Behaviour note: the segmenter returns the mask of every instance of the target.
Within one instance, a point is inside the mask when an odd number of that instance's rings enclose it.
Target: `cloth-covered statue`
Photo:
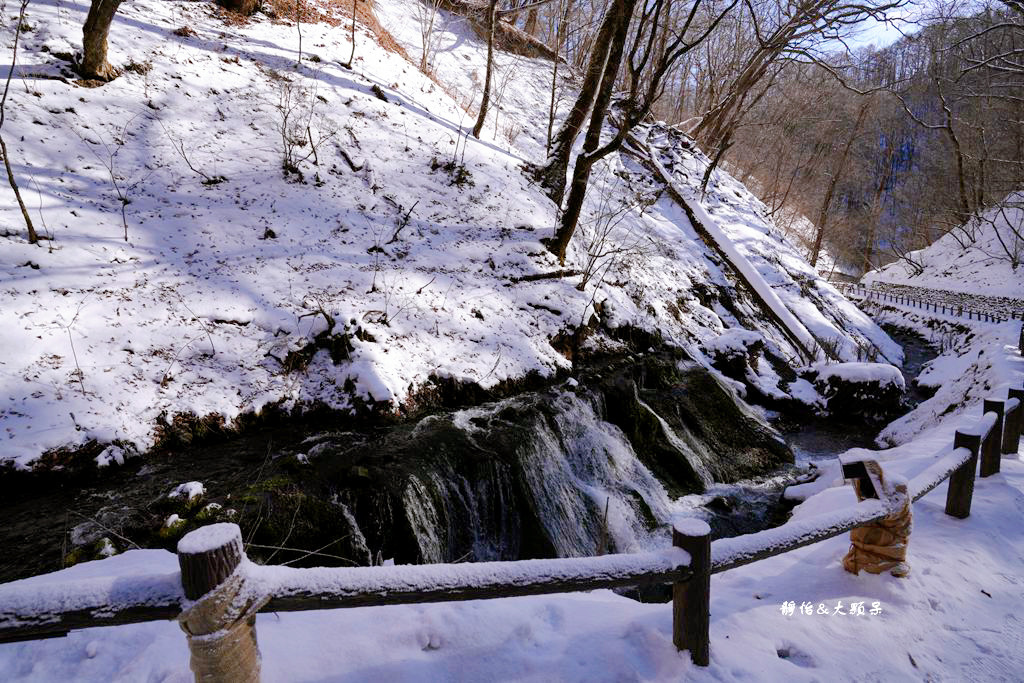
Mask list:
[[[885,477],[879,464],[871,459],[862,462],[877,494],[892,512],[880,521],[855,528],[851,531],[851,546],[843,561],[843,566],[848,571],[857,575],[861,569],[875,575],[886,571],[897,577],[908,576],[910,569],[906,562],[906,552],[912,525],[912,513],[906,480],[901,477]],[[854,479],[854,489],[860,502],[871,496],[862,489],[868,486],[859,479]]]

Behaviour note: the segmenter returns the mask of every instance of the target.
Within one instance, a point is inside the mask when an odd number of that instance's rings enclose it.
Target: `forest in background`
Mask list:
[[[619,59],[614,87],[626,110],[644,110],[692,135],[704,152],[752,188],[769,207],[776,221],[801,243],[812,266],[828,251],[840,269],[855,275],[900,258],[912,272],[920,267],[911,253],[952,232],[966,249],[973,245],[979,225],[994,214],[984,209],[1014,203],[1024,170],[1024,4],[1014,0],[990,3],[946,2],[924,6],[900,0],[717,0],[689,3],[667,0],[643,6],[585,0],[543,0],[495,7],[498,16],[513,21],[584,74],[584,93],[597,55],[607,64]],[[998,248],[985,256],[1018,267],[1024,254],[1024,232],[1017,221],[1002,221]],[[600,50],[608,17],[633,12],[623,32],[626,57]],[[904,37],[885,47],[858,44],[866,26],[889,24],[899,29]],[[424,37],[423,68],[429,62],[430,2],[448,8],[447,0],[428,0],[421,22]],[[559,92],[553,82],[548,137],[552,155],[557,154],[559,138],[553,122]],[[630,113],[623,112],[616,123],[628,125]]]

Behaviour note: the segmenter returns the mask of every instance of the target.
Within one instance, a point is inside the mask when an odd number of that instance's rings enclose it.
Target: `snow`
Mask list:
[[[918,474],[908,487],[908,491],[913,499],[916,500],[942,483],[952,470],[959,467],[972,457],[971,451],[965,448],[951,449],[948,455],[939,455],[937,460],[924,471]]]
[[[265,681],[373,680],[561,680],[740,681],[946,679],[1014,680],[1024,664],[1024,655],[1013,635],[1021,633],[1024,598],[1015,579],[1024,560],[1024,537],[1019,514],[1024,508],[1024,460],[1005,457],[1001,474],[977,480],[972,515],[959,521],[943,514],[945,483],[914,505],[914,528],[907,553],[912,575],[904,579],[843,572],[839,562],[849,543],[845,535],[711,577],[711,666],[697,669],[672,645],[670,605],[638,603],[605,590],[579,594],[258,615],[257,624]],[[185,638],[175,623],[157,622],[73,632],[66,638],[0,645],[0,678],[6,681],[51,680],[102,681],[191,681]],[[101,576],[109,583],[144,571],[169,574],[169,585],[177,579],[175,555],[162,551],[130,551],[122,555],[20,582],[13,596],[53,589],[70,580]],[[784,601],[826,606],[829,615],[783,615],[779,609]],[[832,615],[839,602],[846,613],[855,602],[879,603],[880,614]],[[323,634],[333,634],[330,647],[323,647]],[[848,485],[840,490],[852,498]]]
[[[833,377],[847,383],[877,383],[881,386],[896,385],[901,389],[905,389],[905,381],[899,369],[891,365],[883,363],[848,362],[844,363],[818,363],[812,366],[819,380],[826,382]]]
[[[521,173],[522,162],[542,158],[545,139],[536,112],[546,111],[551,63],[501,54],[493,112],[481,140],[464,135],[486,48],[464,21],[441,11],[432,79],[359,27],[354,70],[341,69],[336,59],[349,53],[348,29],[303,23],[304,63],[296,67],[297,30],[293,24],[259,15],[242,24],[226,24],[211,3],[144,0],[122,4],[110,32],[110,60],[151,66],[146,73],[128,72],[104,87],[86,89],[26,74],[58,74],[62,63],[53,55],[78,50],[86,6],[41,0],[31,4],[19,64],[25,87],[12,88],[5,129],[27,204],[42,231],[55,237],[41,248],[25,243],[15,202],[0,203],[0,219],[11,234],[0,238],[0,267],[7,325],[0,329],[0,381],[6,400],[0,410],[1,459],[27,468],[45,451],[97,442],[143,453],[156,443],[160,422],[180,415],[217,416],[229,424],[240,415],[276,406],[286,410],[320,404],[345,412],[369,403],[382,412],[400,413],[437,377],[489,387],[534,372],[545,378],[568,372],[571,363],[548,343],[556,334],[581,323],[600,303],[604,325],[641,327],[702,359],[699,347],[738,323],[722,305],[698,300],[694,285],[725,279],[679,208],[664,198],[644,212],[630,211],[611,240],[617,244],[651,243],[651,252],[620,260],[609,278],[577,291],[578,277],[524,282],[516,279],[559,269],[540,242],[557,224],[556,206]],[[743,252],[782,253],[784,262],[759,259],[755,267],[815,334],[838,337],[848,356],[857,340],[869,339],[894,363],[899,348],[842,296],[816,279],[814,301],[803,301],[786,269],[812,272],[791,246],[774,240],[752,194],[722,175],[707,199],[718,219],[727,199],[738,220],[720,226]],[[315,136],[329,136],[319,145],[319,165],[300,163],[306,183],[285,180],[281,168],[280,103],[290,87],[298,94]],[[615,154],[599,168],[581,222],[581,238],[604,207],[634,200],[637,190],[620,175],[636,166]],[[418,55],[419,33],[413,0],[380,0],[376,11],[410,55]],[[353,347],[348,358],[334,362],[322,349],[298,372],[283,367],[288,354],[309,347],[330,325]],[[127,243],[118,199],[106,166],[113,155],[119,186],[129,193]],[[228,180],[212,186],[190,170],[176,145],[181,142],[193,167]],[[456,186],[443,164],[464,165],[473,185]],[[570,244],[569,267],[586,265],[585,239]],[[340,155],[344,149],[364,169],[353,174]],[[563,103],[571,100],[568,81],[561,84]],[[768,325],[751,332],[779,336]],[[735,224],[760,226],[737,234]],[[174,35],[184,25],[196,35]],[[118,462],[114,450],[102,462]]]
[[[798,378],[789,386],[789,392],[791,397],[808,405],[815,406],[820,405],[823,400],[821,396],[817,391],[812,383],[803,378]]]
[[[188,502],[201,498],[205,493],[205,488],[202,482],[194,481],[189,481],[181,484],[174,488],[167,496],[170,499],[183,499]]]
[[[762,300],[809,354],[816,346],[816,342],[804,326],[783,303],[774,290],[765,280],[760,273],[744,256],[718,226],[717,222],[699,202],[688,202],[697,220],[711,236],[718,246],[726,255],[732,265],[742,274],[744,278],[756,291]],[[655,153],[649,147],[650,157],[663,177],[671,179],[670,175],[659,162]],[[675,190],[682,196],[686,196],[678,186]]]
[[[198,554],[211,551],[240,541],[241,533],[237,524],[223,522],[203,526],[188,533],[178,541],[177,547],[178,553],[189,554]]]
[[[64,570],[0,585],[0,625],[7,626],[56,623],[56,613],[84,610],[98,615],[109,614],[134,606],[161,607],[179,605],[183,597],[176,559],[172,554],[158,550],[135,550],[128,553],[97,561],[79,564]],[[172,564],[166,563],[166,558],[173,560]]]
[[[259,566],[250,564],[245,567],[246,589],[253,596],[273,595],[275,599],[286,601],[293,597],[313,596],[338,603],[402,602],[403,596],[420,593],[437,594],[444,592],[455,594],[500,589],[542,592],[544,586],[577,581],[597,581],[616,582],[650,573],[668,574],[689,565],[690,554],[677,548],[669,547],[659,551],[627,554],[615,554],[593,557],[448,564],[400,565],[372,567],[322,568],[301,569],[279,566]]]
[[[673,521],[673,526],[675,531],[685,536],[696,537],[709,535],[711,531],[710,527],[705,520],[695,518],[678,518]]]
[[[1024,452],[1003,458],[1001,473],[976,481],[971,517],[958,521],[943,514],[947,483],[933,484],[970,455],[965,449],[951,450],[952,432],[979,426],[978,405],[969,413],[945,418],[905,445],[885,451],[859,453],[882,462],[889,483],[908,479],[911,496],[925,495],[913,506],[914,522],[908,553],[909,578],[847,574],[838,563],[849,545],[845,534],[748,565],[737,566],[761,550],[803,540],[885,513],[884,501],[856,502],[851,488],[826,467],[817,492],[795,508],[792,521],[781,528],[712,543],[713,567],[736,566],[712,577],[711,666],[699,670],[671,642],[672,609],[666,604],[642,604],[603,590],[583,594],[257,615],[265,681],[313,681],[336,677],[349,680],[553,680],[850,680],[909,678],[1012,680],[1024,664],[1024,656],[1014,639],[991,634],[1021,634],[1024,597],[1015,578],[1024,560]],[[0,645],[0,680],[45,680],[190,680],[184,637],[175,624],[156,622],[73,632],[67,638]],[[133,551],[0,587],[0,604],[35,611],[123,604],[142,598],[153,604],[181,603],[175,555],[162,551]],[[496,580],[530,580],[594,562],[633,568],[674,551],[541,562],[317,570],[243,566],[251,590],[301,594],[308,589],[401,591],[411,581],[468,582],[481,587]],[[828,613],[785,615],[780,606],[789,601]],[[856,615],[853,605],[860,603],[879,612]],[[1002,350],[1008,362],[1021,359],[1009,345]],[[329,649],[322,646],[323,633],[338,634]],[[1024,373],[1017,370],[1007,383],[1020,386]]]
[[[760,275],[784,304],[816,340],[836,344],[836,351],[840,360],[856,360],[861,349],[875,347],[883,358],[895,364],[902,363],[902,349],[874,324],[872,320],[842,295],[807,263],[798,246],[791,243],[770,217],[768,208],[750,194],[742,184],[721,169],[712,172],[706,195],[701,193],[697,185],[712,161],[698,150],[671,144],[673,139],[681,136],[674,129],[653,127],[646,140],[647,149],[657,152],[660,166],[671,171],[671,178],[691,206],[698,204],[710,215],[721,232]],[[760,330],[768,340],[773,336],[769,330]],[[777,339],[783,349],[789,342]]]
[[[962,427],[959,431],[965,434],[970,435],[978,436],[983,439],[988,436],[990,432],[997,422],[998,416],[994,413],[988,412],[978,418],[971,426]]]
[[[131,457],[132,453],[115,444],[111,444],[102,451],[95,459],[98,467],[104,467],[113,464],[122,465],[128,457]]]
[[[734,328],[726,330],[716,338],[704,344],[705,350],[711,354],[734,355],[746,355],[748,347],[762,339],[761,335],[745,329]]]
[[[790,521],[781,526],[750,534],[730,538],[720,539],[712,544],[712,571],[720,571],[756,561],[761,553],[779,551],[786,548],[811,544],[868,522],[884,517],[887,513],[887,508],[882,500],[867,500],[853,506]]]
[[[430,160],[452,160],[467,113],[449,92],[359,29],[355,71],[341,70],[331,58],[348,52],[348,32],[304,23],[304,42],[325,59],[295,69],[295,26],[259,17],[243,25],[224,24],[209,3],[138,1],[123,4],[110,35],[114,63],[152,61],[152,69],[92,90],[29,77],[12,90],[5,129],[28,205],[57,241],[31,248],[17,235],[0,238],[6,326],[0,328],[3,458],[26,467],[44,450],[96,440],[149,448],[158,416],[192,412],[232,418],[276,402],[290,408],[318,401],[346,410],[358,399],[384,402],[393,411],[433,375],[493,385],[535,370],[548,377],[569,367],[547,340],[601,303],[606,323],[654,330],[696,355],[738,322],[721,304],[699,302],[693,288],[726,280],[681,211],[665,198],[623,222],[622,243],[641,233],[658,248],[622,264],[616,283],[579,293],[574,278],[513,284],[511,279],[557,268],[538,241],[554,224],[554,207],[518,171],[544,147],[535,125],[549,64],[501,56],[507,93],[481,141],[465,139],[464,162],[476,185],[459,189]],[[671,607],[639,603],[605,590],[581,594],[258,615],[257,622],[265,680],[560,680],[741,681],[945,679],[1016,680],[1023,669],[1024,596],[1018,578],[1024,562],[1024,462],[1020,454],[1002,459],[1002,473],[976,481],[972,515],[961,521],[943,515],[944,483],[915,504],[909,578],[846,574],[838,564],[848,545],[845,535],[712,576],[711,667],[699,669],[673,647]],[[897,365],[903,353],[872,321],[813,272],[749,193],[725,172],[716,172],[698,208],[718,242],[801,338],[836,339],[841,360],[855,361],[858,345],[872,344]],[[937,395],[882,432],[890,450],[874,454],[890,477],[922,492],[964,452],[950,450],[954,430],[977,423],[981,399],[1022,384],[1024,363],[1014,349],[1021,325],[1006,322],[961,338],[921,376]],[[65,638],[0,645],[0,681],[191,681],[184,635],[175,623],[154,622],[73,632]],[[130,604],[174,605],[182,602],[176,556],[164,551],[134,551],[0,587],[3,609],[44,614],[70,609],[111,611]],[[790,524],[762,535],[713,543],[713,556],[725,563],[882,512],[882,502],[857,503],[835,468],[823,463],[820,480],[806,485]],[[282,72],[328,101],[320,112],[345,124],[324,148],[321,167],[303,166],[309,185],[282,179],[274,123],[279,83]],[[400,590],[410,576],[483,585],[511,574],[481,565],[365,568],[351,572],[244,566],[254,585],[284,591],[348,585]],[[41,0],[30,5],[22,74],[56,72],[51,54],[77,48],[86,6]],[[443,13],[434,73],[464,101],[481,66],[481,43],[461,21]],[[327,315],[352,338],[352,358],[337,365],[320,352],[302,373],[285,373],[277,362],[327,329]],[[656,154],[686,197],[708,159],[658,139]],[[378,0],[379,11],[400,42],[415,44],[414,4],[406,0]],[[117,148],[118,174],[132,193],[127,242],[103,159],[112,144]],[[826,606],[879,603],[880,615],[783,615],[783,601]],[[629,198],[614,174],[635,167],[614,155],[584,216],[594,218],[601,197]],[[586,560],[616,570],[650,562],[679,563],[682,551],[666,550]],[[506,568],[525,579],[579,570],[579,559]],[[169,135],[186,141],[192,162],[229,181],[205,187],[174,151]],[[229,540],[224,529],[205,527],[178,551],[199,552]],[[355,175],[336,160],[341,146],[367,167]],[[778,349],[792,348],[770,325],[754,330]],[[401,239],[387,245],[401,216],[420,201]],[[0,206],[5,227],[21,230],[13,201]],[[1013,276],[1001,283],[986,271],[984,286],[1017,286]],[[568,253],[573,267],[585,261],[580,243]],[[179,39],[171,31],[186,24],[198,35]],[[383,89],[391,103],[373,97],[371,84]]]
[[[1020,321],[1009,321],[998,324],[977,324],[967,328],[935,326],[914,313],[888,310],[878,315],[879,320],[910,327],[944,348],[942,355],[928,363],[916,380],[918,384],[935,389],[935,394],[911,412],[886,426],[878,436],[878,443],[891,446],[908,442],[940,423],[949,424],[951,419],[968,414],[979,414],[982,401],[994,394],[1005,396],[1009,386],[1020,386],[1024,380],[1024,363],[1016,349],[1021,327]]]
[[[923,268],[923,272],[915,275],[912,267],[901,259],[864,275],[861,281],[867,284],[878,283],[904,284],[921,287],[1024,299],[1024,266],[1013,267],[1009,254],[1015,253],[1019,263],[1024,255],[1024,240],[1021,236],[1024,225],[1024,192],[1015,192],[998,205],[983,212],[981,216],[947,233],[924,249],[910,252],[907,257]]]

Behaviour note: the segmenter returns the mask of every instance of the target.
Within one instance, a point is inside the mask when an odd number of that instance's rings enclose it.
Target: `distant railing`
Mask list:
[[[988,322],[1004,322],[1010,319],[1019,319],[1024,320],[1024,310],[1018,311],[1011,311],[1009,318],[987,312],[958,305],[956,306],[939,303],[901,294],[897,294],[869,287],[859,283],[833,283],[839,290],[847,294],[854,294],[868,299],[913,307],[949,316]]]
[[[701,666],[709,664],[710,575],[809,545],[878,521],[892,513],[881,499],[869,499],[847,508],[748,535],[710,542],[710,529],[702,520],[681,520],[673,527],[673,547],[664,551],[591,557],[480,563],[308,569],[254,565],[245,558],[240,531],[235,524],[214,524],[189,533],[178,544],[180,573],[86,580],[21,588],[16,583],[0,586],[0,643],[62,636],[75,629],[179,618],[189,638],[192,668],[198,680],[259,680],[259,652],[255,644],[255,613],[482,599],[669,583],[673,586],[673,643]],[[949,478],[945,513],[961,519],[970,515],[976,469],[983,478],[999,471],[1001,455],[1018,453],[1024,418],[1024,387],[1009,389],[1008,398],[985,400],[982,415],[971,427],[956,432],[952,446],[908,485],[908,494],[914,502]]]

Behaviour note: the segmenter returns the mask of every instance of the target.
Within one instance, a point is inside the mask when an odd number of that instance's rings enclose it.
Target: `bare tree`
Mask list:
[[[92,0],[83,30],[83,58],[80,67],[80,72],[83,77],[105,81],[113,80],[120,73],[107,60],[107,40],[110,26],[122,0]]]
[[[350,36],[351,48],[349,57],[347,61],[340,65],[344,68],[350,70],[352,69],[356,44],[356,26],[357,4],[357,0],[352,0],[352,12]]]
[[[688,9],[681,23],[672,20],[672,0],[657,0],[648,4],[640,4],[630,0],[619,0],[607,11],[616,13],[617,17],[599,88],[595,98],[582,150],[574,163],[568,196],[556,234],[546,245],[564,265],[566,250],[574,232],[583,204],[591,171],[597,162],[620,149],[631,132],[649,113],[654,104],[663,93],[664,79],[679,59],[704,41],[736,4],[736,0],[722,8],[707,25],[694,27],[694,22],[702,0],[696,0]],[[601,144],[601,132],[610,107],[617,74],[620,68],[625,68],[628,90],[622,100],[614,136],[606,144]],[[639,7],[637,19],[627,53],[626,47],[634,7]]]
[[[29,244],[37,244],[39,239],[21,195],[12,170],[8,149],[2,135],[0,135],[0,153],[2,153],[9,183],[16,198],[27,228]],[[6,114],[6,105],[10,84],[16,64],[18,43],[23,28],[25,12],[30,0],[21,0],[12,53],[12,57],[0,105],[0,129],[2,129]]]
[[[487,12],[487,57],[482,99],[477,119],[472,131],[474,137],[479,138],[485,121],[490,100],[492,75],[493,73],[495,25],[497,21],[497,0],[489,0]]]
[[[830,206],[834,197],[836,188],[839,181],[846,169],[850,151],[856,138],[860,132],[862,125],[870,107],[870,101],[865,101],[861,106],[855,122],[850,130],[847,140],[843,147],[836,164],[830,173],[830,179],[823,199],[816,226],[814,243],[810,259],[810,266],[817,267],[828,220]]]
[[[438,38],[435,28],[442,0],[420,0],[416,5],[417,17],[420,31],[422,50],[420,64],[420,70],[425,73],[429,72],[433,56],[438,46]]]

